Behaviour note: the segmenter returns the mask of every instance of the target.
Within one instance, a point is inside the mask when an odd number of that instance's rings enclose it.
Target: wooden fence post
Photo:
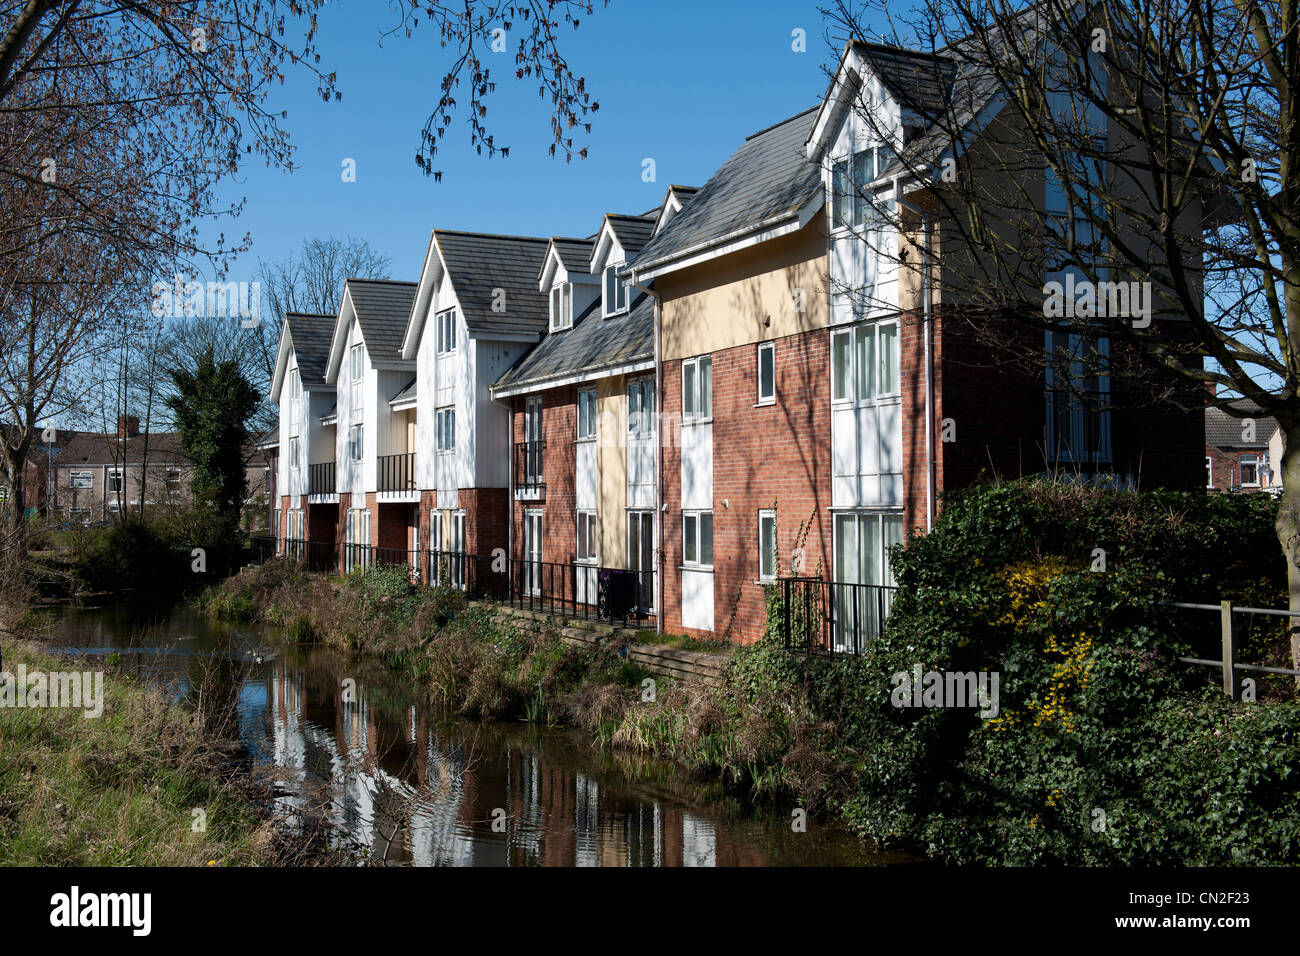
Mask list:
[[[1234,664],[1235,660],[1235,644],[1232,619],[1232,607],[1230,601],[1224,600],[1221,604],[1221,628],[1223,690],[1226,695],[1235,700],[1237,695]]]

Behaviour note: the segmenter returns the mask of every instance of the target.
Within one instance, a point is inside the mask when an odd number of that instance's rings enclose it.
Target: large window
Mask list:
[[[351,347],[350,356],[351,376],[350,409],[352,419],[362,418],[364,369],[365,361],[363,344],[359,343]]]
[[[888,553],[890,547],[902,542],[902,516],[896,513],[838,513],[835,517],[835,587],[833,596],[836,650],[862,649],[866,642],[878,636],[890,609],[895,582]]]
[[[712,417],[712,381],[711,356],[701,356],[683,361],[683,419],[687,421],[708,419]]]
[[[633,437],[646,438],[655,435],[655,403],[654,380],[648,377],[630,381],[627,387],[628,405],[628,434]]]
[[[834,332],[832,336],[832,400],[836,402],[868,402],[899,397],[899,358],[897,321],[864,323],[851,329]]]
[[[881,145],[856,152],[852,157],[835,163],[833,169],[833,213],[835,226],[857,228],[881,221],[885,215],[894,213],[893,189],[891,184],[886,183],[878,187],[873,182],[886,171],[896,157],[892,145]]]
[[[1108,363],[1108,340],[1105,336],[1081,335],[1062,330],[1050,330],[1046,333],[1048,357],[1046,365],[1047,435],[1049,461],[1062,464],[1107,464],[1110,460],[1110,425]]]
[[[593,439],[596,437],[596,391],[592,389],[585,389],[578,392],[577,411],[577,440]]]
[[[683,513],[683,564],[687,566],[711,567],[713,563],[713,511],[689,511]]]
[[[770,581],[776,578],[777,568],[776,518],[776,512],[771,510],[761,510],[758,518],[759,544],[759,580]]]
[[[439,355],[455,351],[456,345],[455,309],[439,312],[436,317],[436,350]]]
[[[570,328],[572,324],[572,284],[567,282],[553,286],[550,296],[550,330],[555,331]]]
[[[577,516],[577,560],[584,562],[595,562],[597,554],[597,538],[596,511],[578,511]]]
[[[626,283],[618,278],[616,271],[624,265],[620,262],[607,265],[604,271],[603,306],[603,313],[606,317],[626,311],[628,304],[628,288]]]
[[[452,406],[436,409],[435,417],[436,447],[438,452],[450,452],[455,450],[456,436],[455,410]]]
[[[76,470],[69,473],[69,487],[73,489],[89,489],[93,487],[93,475],[91,471],[87,470]]]
[[[762,342],[757,345],[757,404],[772,404],[775,400],[775,342]]]

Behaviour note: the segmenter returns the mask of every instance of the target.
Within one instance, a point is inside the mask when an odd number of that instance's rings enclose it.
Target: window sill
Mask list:
[[[699,572],[713,574],[716,568],[712,565],[705,566],[703,565],[696,565],[682,564],[678,566],[680,571],[686,571]]]
[[[710,424],[714,421],[713,416],[710,416],[702,418],[683,418],[681,423],[683,427]]]
[[[769,399],[756,402],[753,406],[755,408],[775,406],[777,403],[775,399]]]

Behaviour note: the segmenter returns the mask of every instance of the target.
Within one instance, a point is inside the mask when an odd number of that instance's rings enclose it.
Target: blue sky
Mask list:
[[[589,158],[568,163],[549,156],[549,102],[538,97],[534,80],[515,81],[512,52],[501,54],[500,79],[486,118],[498,142],[511,146],[508,159],[475,155],[462,111],[435,160],[444,175],[440,184],[422,174],[412,161],[449,55],[423,23],[408,40],[404,34],[380,39],[381,30],[397,22],[385,4],[353,0],[321,10],[319,46],[322,68],[337,71],[342,101],[323,103],[308,72],[293,71],[268,105],[285,110],[299,168],[291,174],[254,163],[224,185],[225,200],[248,199],[243,216],[218,225],[229,236],[252,232],[253,247],[230,271],[232,280],[252,280],[258,259],[279,260],[311,236],[358,236],[391,258],[393,278],[417,279],[432,227],[532,235],[590,235],[606,211],[639,213],[658,204],[668,184],[701,185],[748,135],[818,102],[827,84],[824,68],[834,59],[816,3],[700,2],[615,0],[566,34],[568,60],[601,105],[588,138]],[[807,52],[793,52],[792,30],[805,29]],[[342,181],[343,159],[356,160],[356,183]],[[643,159],[655,160],[656,182],[642,181]]]

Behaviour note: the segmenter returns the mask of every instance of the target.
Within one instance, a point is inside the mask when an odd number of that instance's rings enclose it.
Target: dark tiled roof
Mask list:
[[[942,114],[947,107],[948,93],[957,71],[957,64],[950,58],[941,54],[916,52],[901,48],[858,41],[853,46],[869,64],[893,98],[904,108],[914,111],[931,123]]]
[[[588,272],[590,260],[594,246],[594,239],[577,239],[557,237],[553,237],[552,241],[566,270],[570,272]]]
[[[643,293],[633,304],[628,314],[617,318],[603,319],[599,297],[577,320],[571,329],[549,334],[495,383],[498,388],[540,384],[586,371],[595,371],[653,358],[653,299]]]
[[[667,260],[686,250],[783,215],[793,214],[822,191],[820,167],[808,159],[803,149],[817,110],[812,108],[749,137],[695,195],[641,251],[636,262],[641,268]]]
[[[303,381],[308,384],[324,384],[325,374],[336,316],[292,312],[284,314],[288,323],[290,337]]]
[[[1230,401],[1230,405],[1245,412],[1255,421],[1255,442],[1243,441],[1243,418],[1236,417],[1217,407],[1207,406],[1205,413],[1206,444],[1218,448],[1265,448],[1277,427],[1276,419],[1268,415],[1250,416],[1250,411],[1258,411],[1258,406],[1249,400],[1244,398]]]
[[[349,278],[346,282],[358,319],[370,361],[392,361],[399,358],[399,353],[417,288],[417,282],[389,280]]]
[[[402,403],[408,401],[414,400],[417,393],[417,385],[418,379],[413,377],[409,383],[390,400],[390,405]]]
[[[120,440],[115,433],[111,434],[79,432],[65,446],[54,462],[59,467],[75,467],[83,465],[110,465],[124,463],[139,464],[146,454],[146,439],[148,460],[153,464],[185,463],[186,459],[182,452],[179,433],[170,432],[158,432],[147,435],[141,434],[125,440]]]
[[[434,236],[454,286],[467,326],[471,332],[507,332],[542,333],[548,320],[547,296],[537,290],[538,280],[549,239],[434,230]],[[505,312],[493,312],[494,289],[505,289]]]
[[[627,261],[631,262],[652,237],[659,210],[658,208],[641,216],[631,216],[609,213],[607,218],[615,235],[627,256]]]

